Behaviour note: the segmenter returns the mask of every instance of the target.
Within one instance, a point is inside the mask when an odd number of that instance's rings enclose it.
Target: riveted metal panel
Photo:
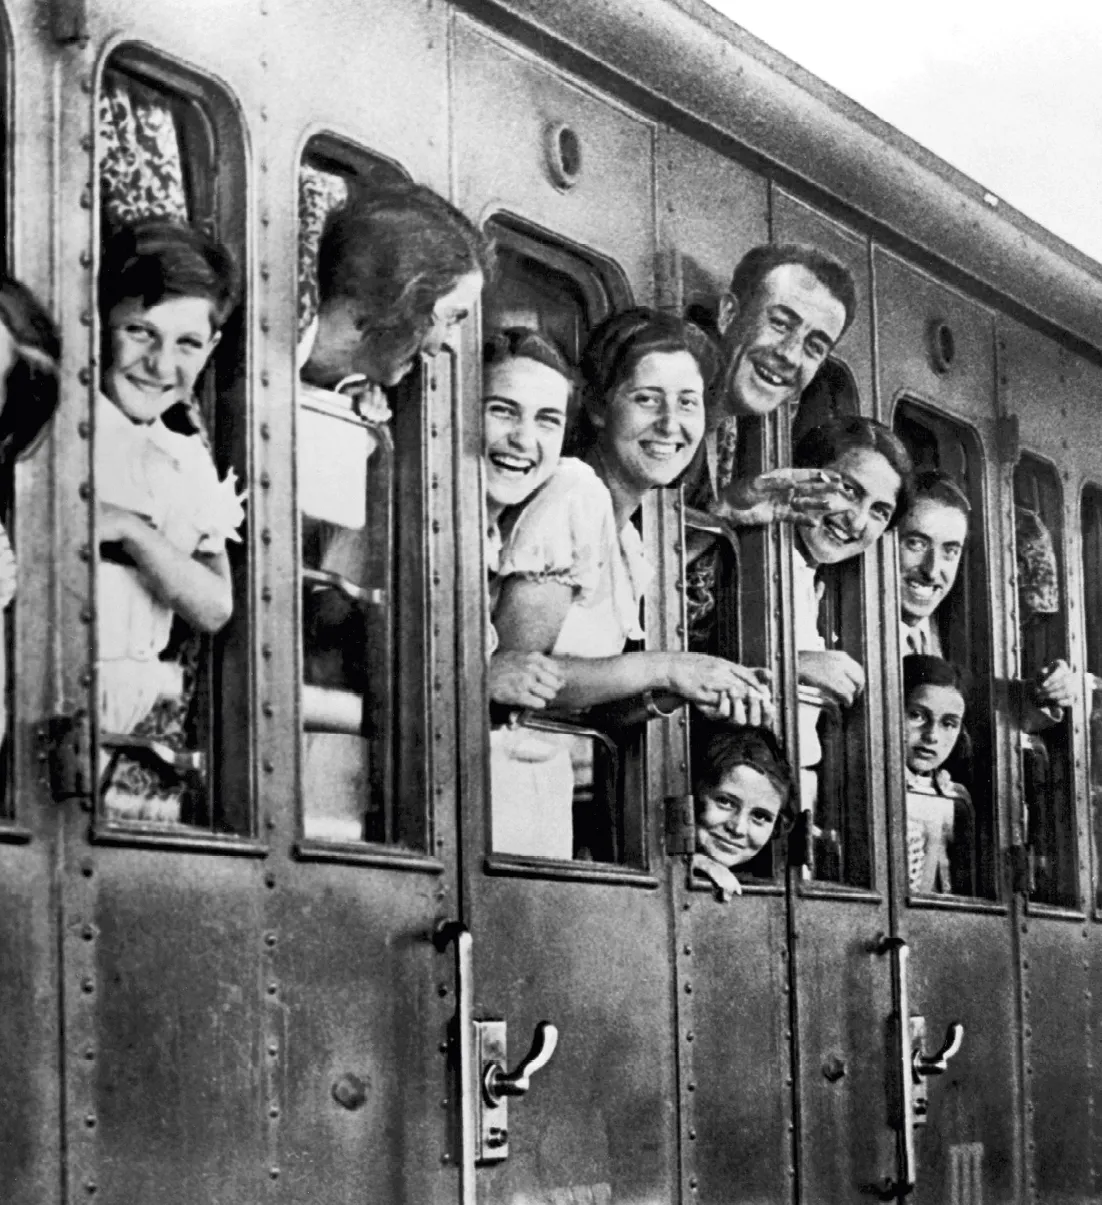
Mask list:
[[[657,173],[657,207],[661,244],[675,253],[680,271],[683,306],[714,305],[719,295],[728,288],[734,267],[749,248],[768,241],[768,186],[765,179],[755,171],[667,127],[658,128]]]
[[[1102,278],[1096,264],[996,198],[993,205],[985,189],[698,0],[649,0],[626,7],[614,0],[563,0],[551,6],[536,0],[463,0],[463,7],[545,49],[556,42],[555,51],[668,120],[671,109],[777,164],[783,171],[822,190],[918,248],[930,252],[1099,348],[1102,344]]]
[[[623,871],[602,882],[600,868],[580,866],[573,876],[532,865],[523,876],[484,870],[487,768],[468,754],[464,767],[465,916],[473,936],[476,1015],[506,1018],[512,1062],[527,1048],[537,1021],[548,1020],[560,1028],[559,1048],[526,1097],[509,1105],[509,1160],[478,1169],[480,1199],[493,1203],[530,1199],[670,1200],[677,1190],[676,1095],[669,905],[658,847],[665,776],[658,755],[665,739],[655,731],[646,777],[648,855],[657,876]],[[635,116],[461,18],[454,28],[455,145],[459,201],[468,213],[509,212],[548,236],[614,262],[625,273],[639,302],[651,300],[654,274],[653,128]],[[556,187],[545,154],[547,128],[569,125],[581,147],[581,170],[572,188]],[[668,507],[644,507],[644,537],[661,581],[672,580],[672,539],[665,525]],[[470,614],[485,603],[478,552],[468,540],[459,591]],[[653,644],[676,637],[657,591],[647,596],[648,640]],[[456,471],[461,490],[477,479],[473,433],[479,429],[468,404],[464,456]],[[484,722],[468,696],[462,746],[470,752],[484,747]],[[467,634],[467,681],[474,690],[481,679],[482,648]]]
[[[794,1200],[796,1187],[792,1151],[792,1059],[789,1002],[787,935],[783,889],[744,888],[744,894],[725,904],[697,886],[679,892],[677,911],[678,1007],[691,1009],[678,1018],[682,1074],[682,1138],[699,1191],[691,1199],[707,1205]]]
[[[953,1147],[976,1142],[982,1146],[980,1181],[984,1201],[1013,1200],[1017,1183],[1019,1128],[1017,1107],[1019,1086],[1015,1032],[1017,1027],[1016,970],[1009,918],[1004,912],[952,911],[914,906],[903,909],[899,929],[911,946],[910,1013],[926,1019],[925,1053],[932,1054],[942,1044],[948,1025],[956,1020],[964,1025],[964,1043],[945,1074],[927,1080],[928,1096],[927,1122],[916,1131],[917,1179],[916,1201],[934,1205],[949,1198],[953,1175]]]
[[[638,304],[649,304],[653,293],[654,260],[653,169],[653,125],[506,43],[501,42],[464,18],[456,19],[454,31],[454,143],[459,205],[483,218],[502,210],[615,261],[627,276]],[[580,147],[580,169],[576,184],[567,189],[556,187],[547,159],[548,131],[562,124],[572,129]]]
[[[892,1056],[887,1027],[891,1008],[891,970],[887,958],[874,952],[877,935],[888,930],[886,850],[881,784],[873,769],[882,763],[882,732],[876,720],[882,709],[881,678],[872,669],[880,660],[876,626],[880,615],[879,566],[873,553],[864,558],[860,605],[865,618],[861,649],[849,650],[863,660],[867,676],[864,734],[865,783],[862,789],[867,808],[872,890],[852,891],[825,883],[795,881],[791,899],[790,954],[795,997],[797,1169],[799,1198],[814,1201],[846,1200],[895,1175],[895,1141],[885,1089]],[[819,245],[846,264],[855,277],[861,302],[853,329],[846,336],[837,353],[853,373],[859,392],[861,413],[872,414],[875,404],[872,388],[872,318],[867,245],[860,236],[780,190],[773,190],[773,239]]]
[[[4,668],[8,683],[14,682],[13,705],[5,720],[6,761],[10,760],[12,789],[0,804],[0,1199],[15,1205],[54,1205],[62,1200],[61,1091],[58,991],[59,975],[54,879],[61,816],[49,793],[42,731],[55,703],[57,596],[54,442],[49,433],[15,469],[14,527],[8,526],[19,564],[16,600],[3,616],[4,630],[14,625],[13,655]],[[52,83],[55,53],[29,5],[7,6],[0,18],[3,89],[4,256],[6,269],[24,281],[50,310],[55,310],[57,277],[50,234],[51,204],[58,187],[54,166],[57,113]],[[11,204],[15,195],[38,197],[37,204]]]

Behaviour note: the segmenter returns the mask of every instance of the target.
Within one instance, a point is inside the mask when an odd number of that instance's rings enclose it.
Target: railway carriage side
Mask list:
[[[0,850],[0,999],[0,1195],[18,1205],[85,1200],[519,1202],[750,1201],[1089,1202],[1100,1192],[1092,1069],[1099,1045],[1102,638],[1096,585],[1102,565],[1101,345],[1047,295],[985,276],[986,244],[966,263],[950,229],[939,245],[914,215],[862,206],[852,158],[798,169],[761,146],[758,119],[733,120],[725,78],[680,95],[666,62],[628,70],[653,33],[605,4],[574,27],[516,4],[153,6],[106,0],[67,29],[59,3],[48,31],[28,6],[8,4],[6,42],[5,263],[49,302],[63,333],[62,404],[48,437],[19,462],[3,511],[19,562],[18,595],[5,614],[8,696]],[[799,433],[833,413],[859,414],[893,426],[919,467],[948,473],[971,504],[963,562],[937,622],[947,656],[970,669],[967,869],[933,892],[913,886],[908,866],[898,561],[893,537],[825,578],[824,631],[865,668],[866,689],[852,708],[822,707],[817,799],[744,875],[742,896],[724,904],[693,880],[688,714],[577,734],[572,857],[496,849],[490,781],[479,343],[497,326],[536,325],[574,357],[600,318],[635,303],[681,312],[716,301],[744,251],[766,241],[811,243],[847,265],[859,286],[859,316],[801,402],[740,426],[739,471],[786,466]],[[226,242],[242,268],[246,291],[187,422],[245,490],[242,540],[230,548],[235,615],[214,638],[176,629],[166,655],[176,686],[150,726],[126,734],[99,722],[105,610],[97,537],[96,404],[104,333],[94,286],[104,243],[115,227],[152,215],[193,223]],[[327,216],[354,196],[404,178],[430,184],[496,239],[498,268],[474,320],[388,392],[388,422],[299,380],[318,305],[316,243]],[[717,550],[715,652],[773,671],[781,735],[798,758],[799,676],[792,587],[800,536],[777,526],[746,530]],[[690,532],[676,487],[648,498],[637,527],[656,573],[644,603],[646,648],[687,648]],[[797,116],[824,111],[793,99],[793,80],[680,4],[661,9],[669,37],[702,67],[731,52]],[[513,1069],[544,1020],[559,1028],[558,1048],[503,1118],[475,1078],[493,1060]],[[1082,677],[1078,703],[1036,731],[1024,718],[1032,679],[1060,658]],[[825,147],[849,121],[840,109],[822,126]],[[955,183],[930,194],[952,208]]]

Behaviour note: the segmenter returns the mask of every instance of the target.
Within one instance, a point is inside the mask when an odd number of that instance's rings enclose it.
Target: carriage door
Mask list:
[[[1040,335],[1000,319],[1000,382],[1006,409],[1020,417],[1021,450],[1013,473],[1015,593],[1011,634],[1017,677],[1027,683],[1058,658],[1085,674],[1087,693],[1066,713],[1036,709],[1028,686],[1020,690],[1021,715],[1015,796],[1021,801],[1018,897],[1023,906],[1019,917],[1027,1180],[1039,1200],[1087,1201],[1097,1198],[1095,1175],[1098,1146],[1090,1136],[1097,1073],[1092,1070],[1092,1040],[1097,1044],[1097,1001],[1092,1003],[1091,925],[1087,922],[1090,810],[1098,817],[1099,585],[1100,580],[1097,440],[1094,436],[1097,370]]]
[[[683,833],[682,856],[672,861],[674,908],[682,1200],[707,1205],[794,1201],[792,1062],[784,837],[738,872],[742,894],[724,902],[708,882],[691,876],[692,826]],[[768,183],[759,174],[670,129],[659,132],[659,207],[663,245],[669,247],[671,301],[698,321],[707,321],[743,253],[768,239]],[[766,529],[745,529],[735,546],[693,512],[687,514],[685,592],[688,647],[695,650],[776,669],[781,595],[777,577],[777,542]],[[774,425],[743,418],[738,422],[738,473],[750,473],[766,467],[775,450]]]
[[[818,628],[828,647],[841,648],[865,667],[868,686],[850,709],[841,710],[831,698],[806,688],[787,692],[789,747],[795,749],[794,728],[803,736],[813,723],[822,755],[817,757],[810,741],[800,748],[801,819],[789,840],[789,955],[792,979],[792,1026],[795,1124],[793,1162],[801,1202],[853,1201],[894,1176],[895,1146],[885,1088],[892,1048],[886,1024],[891,1010],[892,967],[889,943],[888,877],[880,768],[884,759],[883,700],[879,676],[882,560],[876,548],[862,558],[833,567],[824,576]],[[854,275],[861,304],[854,324],[804,396],[793,421],[792,440],[833,412],[875,414],[869,275],[864,241],[776,188],[773,194],[774,241],[815,244],[845,263]],[[799,649],[786,649],[786,663],[793,673]],[[790,441],[780,448],[780,463],[789,463]],[[794,545],[786,570],[801,555]]]
[[[595,730],[549,731],[526,723],[494,730],[489,739],[513,741],[515,779],[489,799],[485,715],[479,690],[484,664],[485,596],[481,549],[477,410],[471,407],[458,480],[466,567],[463,582],[468,693],[463,714],[465,916],[472,938],[476,1069],[498,1064],[505,1073],[489,1091],[478,1090],[474,1140],[480,1202],[671,1200],[676,1192],[676,1125],[668,905],[659,841],[659,732],[649,741]],[[493,38],[465,19],[455,20],[457,161],[460,205],[469,213],[491,212],[503,259],[499,280],[485,300],[482,326],[538,324],[575,354],[586,329],[612,307],[629,301],[628,280],[640,301],[648,300],[653,266],[650,127]],[[544,839],[513,820],[549,792],[569,817]],[[646,506],[642,522],[649,555],[656,558],[668,502]],[[658,590],[646,599],[647,638],[654,645],[668,635]],[[557,1029],[557,1047],[521,1097],[520,1061],[542,1063],[550,1037],[544,1020]],[[659,577],[670,567],[658,557]]]
[[[1018,1027],[1012,890],[1006,874],[1016,847],[1007,800],[1013,687],[1006,674],[1005,630],[996,619],[1011,610],[1000,568],[1013,558],[1013,526],[1005,508],[1014,453],[1011,425],[999,417],[992,388],[996,377],[992,315],[877,247],[874,255],[879,323],[879,384],[883,414],[908,446],[918,470],[941,469],[965,492],[971,510],[957,577],[930,619],[932,649],[970,673],[964,733],[940,772],[905,779],[901,755],[904,700],[896,663],[885,660],[885,720],[897,986],[895,1039],[907,1096],[900,1096],[901,1181],[916,1183],[912,1199],[925,1203],[1014,1199],[1021,1180]],[[903,599],[899,580],[889,573],[883,622],[887,633]]]

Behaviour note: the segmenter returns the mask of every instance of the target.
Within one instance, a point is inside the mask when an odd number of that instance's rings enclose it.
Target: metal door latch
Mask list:
[[[964,1030],[962,1023],[954,1022],[948,1026],[942,1046],[935,1054],[928,1056],[923,1053],[926,1036],[926,1022],[923,1016],[911,1016],[909,1020],[912,1078],[911,1089],[914,1108],[914,1125],[925,1125],[928,1109],[927,1078],[943,1074],[948,1068],[948,1064],[959,1051],[963,1042]]]
[[[475,1070],[479,1078],[477,1140],[476,1161],[481,1164],[500,1162],[508,1157],[508,1097],[525,1095],[531,1087],[531,1077],[549,1062],[557,1046],[558,1030],[553,1024],[544,1021],[537,1024],[530,1050],[513,1071],[507,1071],[507,1023],[502,1020],[475,1020]]]

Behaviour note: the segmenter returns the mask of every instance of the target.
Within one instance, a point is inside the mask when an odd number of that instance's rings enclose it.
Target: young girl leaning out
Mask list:
[[[943,766],[962,738],[966,689],[963,672],[955,665],[938,657],[915,654],[903,659],[906,778],[906,816],[908,881],[911,892],[960,893],[970,892],[972,807],[967,788],[953,781]]]
[[[198,632],[215,633],[230,619],[233,603],[225,541],[235,539],[244,515],[232,472],[222,480],[191,416],[195,384],[219,342],[221,329],[236,303],[236,274],[228,250],[195,229],[162,220],[149,220],[119,231],[106,248],[99,277],[99,296],[105,343],[101,391],[95,407],[95,476],[100,563],[98,572],[99,720],[103,733],[131,734],[162,697],[178,697],[182,691],[182,667],[162,658],[175,614]]]
[[[705,722],[694,716],[692,738],[696,835],[692,877],[712,883],[719,898],[725,902],[742,891],[734,869],[751,861],[769,842],[779,824],[784,832],[795,820],[795,775],[777,739],[767,728]]]

